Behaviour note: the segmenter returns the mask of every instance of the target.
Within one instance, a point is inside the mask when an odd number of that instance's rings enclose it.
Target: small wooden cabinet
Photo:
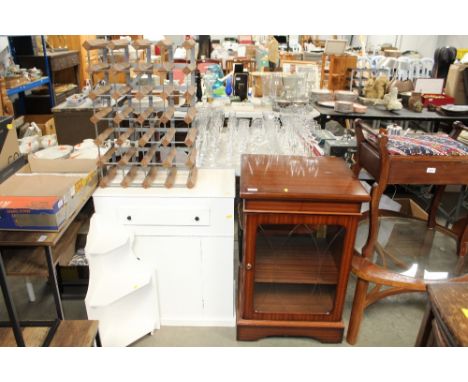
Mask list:
[[[268,336],[303,336],[312,337],[324,342],[342,342],[344,328],[342,314],[358,220],[361,214],[361,203],[368,201],[369,196],[342,159],[330,157],[312,158],[289,156],[244,155],[242,159],[240,195],[243,200],[243,258],[240,265],[238,295],[237,340],[254,340]]]

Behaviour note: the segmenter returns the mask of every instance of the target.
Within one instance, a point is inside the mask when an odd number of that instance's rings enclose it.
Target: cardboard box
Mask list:
[[[468,101],[466,97],[467,95],[465,91],[463,75],[464,71],[468,68],[468,64],[452,64],[449,69],[447,77],[445,92],[447,95],[453,97],[455,100],[455,104],[460,105],[467,104]]]
[[[27,123],[35,122],[41,130],[42,131],[42,135],[45,135],[56,134],[54,117],[53,116],[48,114],[40,115],[41,114],[34,115],[30,114],[32,115],[27,115],[23,116],[24,120],[25,123],[29,122]]]
[[[0,171],[2,170],[19,158],[21,155],[19,151],[18,141],[16,131],[9,122],[12,122],[8,120],[0,125]]]
[[[448,96],[444,94],[423,94],[422,97],[423,106],[426,107],[430,104],[437,106],[441,106],[449,104],[453,104],[456,100],[452,97]]]
[[[423,209],[415,202],[412,199],[408,198],[395,198],[393,200],[401,205],[400,213],[407,216],[412,217],[418,218],[423,220],[427,220],[428,218],[428,213]]]
[[[66,220],[74,214],[77,209],[85,203],[94,191],[97,185],[97,172],[95,160],[76,160],[72,159],[54,160],[36,159],[30,154],[28,164],[0,185],[0,229],[9,230],[58,231]]]

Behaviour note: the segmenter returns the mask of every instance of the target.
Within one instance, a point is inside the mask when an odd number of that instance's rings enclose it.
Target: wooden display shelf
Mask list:
[[[255,270],[255,282],[260,283],[280,283],[303,284],[324,284],[333,285],[338,282],[338,275],[339,265],[332,254],[328,253],[319,253],[310,248],[289,248],[282,251],[269,249],[265,246],[263,247],[257,246]]]
[[[254,298],[253,302],[255,311],[263,313],[292,314],[327,314],[333,310],[335,297],[336,287],[328,285],[309,285],[287,284],[256,283],[254,290]]]
[[[52,347],[92,347],[98,331],[98,321],[78,320],[61,321],[53,338],[49,346]],[[25,327],[22,331],[26,346],[33,347],[38,347],[42,345],[50,329],[49,327]],[[12,328],[6,328],[4,327],[0,329],[0,347],[16,347],[16,342],[14,337]]]

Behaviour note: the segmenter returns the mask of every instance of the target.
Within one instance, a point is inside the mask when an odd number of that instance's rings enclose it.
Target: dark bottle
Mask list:
[[[195,71],[196,95],[198,103],[202,101],[202,96],[203,96],[202,92],[201,79],[201,74],[199,70],[197,68]]]

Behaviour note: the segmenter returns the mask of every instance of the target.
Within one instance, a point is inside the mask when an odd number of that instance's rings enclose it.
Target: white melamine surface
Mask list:
[[[197,182],[195,187],[191,189],[184,187],[176,187],[169,189],[164,187],[160,188],[151,188],[145,189],[141,187],[131,187],[127,188],[117,187],[98,188],[93,195],[95,197],[118,197],[122,196],[127,197],[147,197],[170,198],[231,198],[235,197],[235,175],[233,169],[199,169]],[[184,171],[180,171],[182,177]],[[116,177],[116,183],[120,179]]]

